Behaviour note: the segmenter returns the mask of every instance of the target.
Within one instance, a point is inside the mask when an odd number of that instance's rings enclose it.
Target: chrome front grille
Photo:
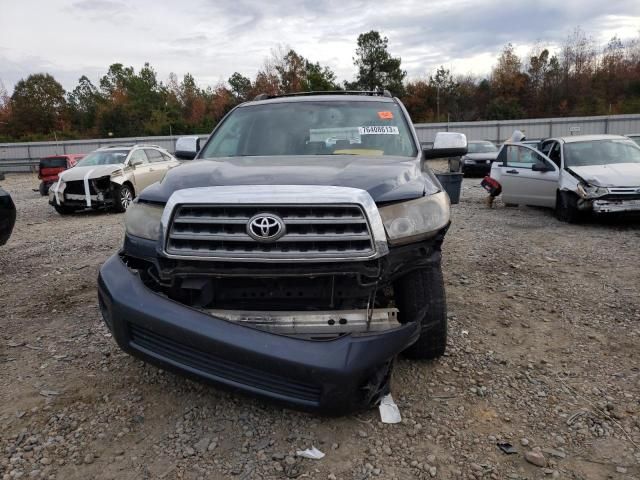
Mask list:
[[[276,261],[281,260],[308,260],[370,258],[377,252],[367,217],[362,207],[356,204],[281,204],[277,205],[261,204],[177,204],[170,222],[166,243],[166,252],[173,256],[229,259],[233,258]],[[275,215],[283,221],[285,233],[275,241],[258,241],[248,234],[248,225],[252,218],[259,214]]]

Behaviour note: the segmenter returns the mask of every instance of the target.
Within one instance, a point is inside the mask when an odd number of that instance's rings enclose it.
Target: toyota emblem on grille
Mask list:
[[[262,213],[254,216],[250,219],[247,225],[247,232],[254,240],[264,242],[271,242],[275,241],[284,235],[285,231],[285,226],[283,220],[278,216],[271,214]]]

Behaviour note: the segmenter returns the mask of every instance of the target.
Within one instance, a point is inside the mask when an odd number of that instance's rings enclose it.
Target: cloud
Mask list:
[[[525,55],[535,44],[556,48],[579,25],[601,45],[616,34],[623,38],[637,35],[640,22],[640,2],[633,0],[610,1],[604,9],[600,0],[542,0],[528,4],[490,0],[448,0],[376,2],[340,0],[281,0],[274,2],[259,0],[189,0],[180,4],[166,0],[138,0],[134,3],[117,0],[58,0],[61,5],[35,0],[9,3],[0,19],[0,47],[4,47],[0,75],[9,89],[14,78],[45,67],[69,89],[75,85],[75,78],[70,84],[66,81],[81,72],[105,72],[110,64],[118,62],[138,68],[148,61],[163,80],[174,71],[180,77],[189,71],[203,87],[224,80],[236,71],[252,78],[276,44],[287,45],[309,59],[331,67],[341,80],[352,80],[355,74],[353,60],[358,34],[374,29],[389,37],[389,52],[401,58],[410,78],[425,77],[441,64],[459,73],[487,74],[503,46],[512,42]],[[40,15],[30,17],[32,24],[28,30],[21,27],[21,19],[34,8]]]

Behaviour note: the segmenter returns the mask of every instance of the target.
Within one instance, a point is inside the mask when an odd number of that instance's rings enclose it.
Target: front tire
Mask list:
[[[401,323],[420,322],[420,335],[417,341],[405,350],[403,354],[412,359],[435,359],[445,354],[447,339],[447,311],[444,284],[441,266],[431,267],[414,270],[395,282],[394,286],[395,298],[399,313],[399,319]]]
[[[114,211],[121,213],[125,212],[133,200],[134,196],[132,188],[127,184],[117,186],[114,190]]]
[[[45,184],[45,182],[41,182],[39,186],[39,192],[41,196],[47,196],[48,194],[49,189],[50,185],[49,184]]]
[[[77,211],[77,209],[76,208],[63,205],[54,205],[54,207],[57,213],[61,215],[69,215]]]
[[[583,216],[577,207],[577,197],[572,193],[564,191],[560,191],[557,196],[556,205],[556,217],[561,221],[569,223],[578,223],[582,220]]]

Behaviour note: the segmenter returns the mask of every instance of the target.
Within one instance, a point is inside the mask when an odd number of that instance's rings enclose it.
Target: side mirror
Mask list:
[[[544,172],[551,171],[554,169],[548,165],[544,162],[538,162],[532,165],[532,171],[540,172]]]
[[[453,157],[459,157],[464,156],[467,152],[467,142],[466,135],[461,133],[449,132],[437,132],[432,149],[423,149],[423,159],[431,159]]]
[[[139,159],[136,159],[131,161],[130,160],[129,164],[131,167],[135,169],[137,166],[143,164],[143,161]]]
[[[175,157],[182,160],[190,160],[194,159],[200,149],[200,138],[196,136],[179,137],[176,142]]]

